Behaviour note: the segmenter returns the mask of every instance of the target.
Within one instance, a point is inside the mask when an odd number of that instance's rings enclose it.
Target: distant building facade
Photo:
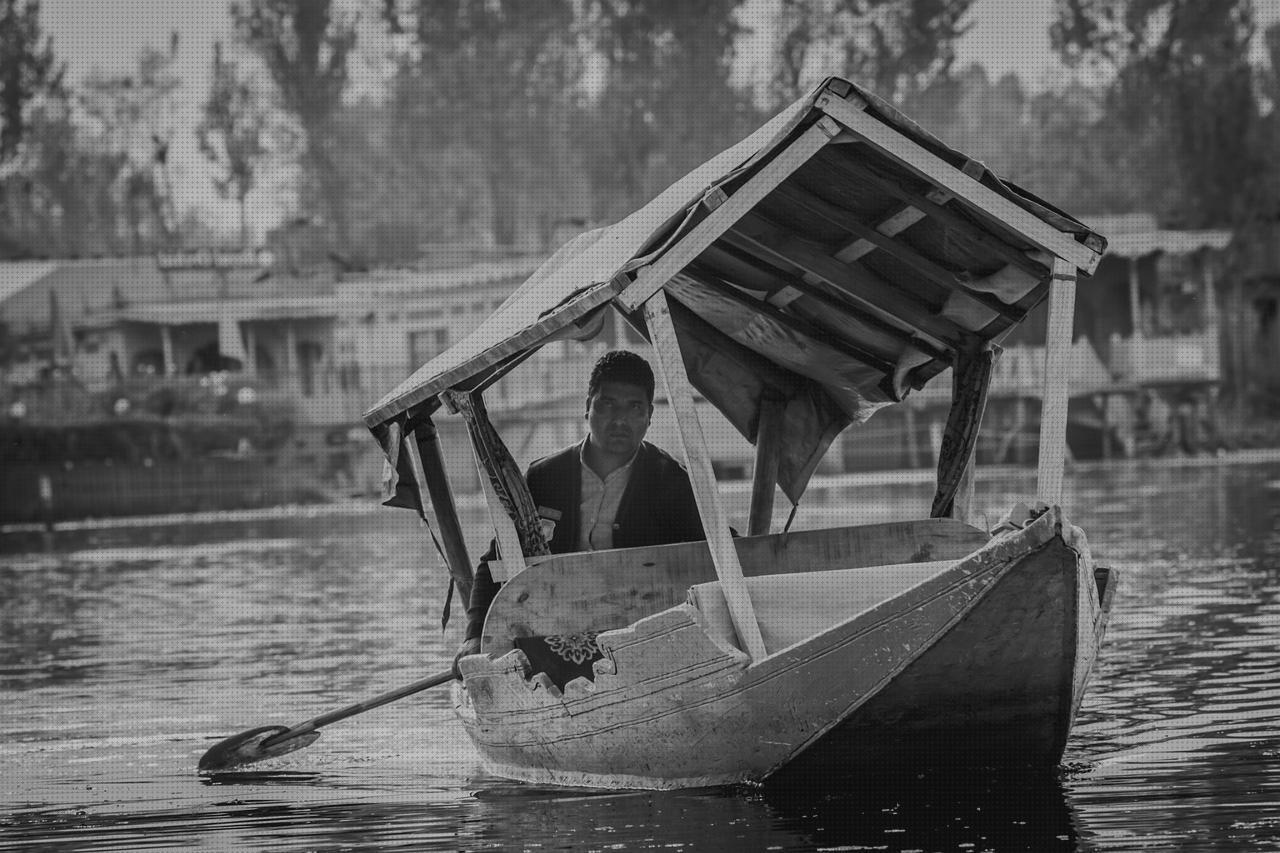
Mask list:
[[[1224,343],[1221,304],[1223,283],[1231,277],[1233,234],[1224,230],[1190,231],[1162,229],[1148,213],[1085,219],[1108,239],[1108,249],[1093,276],[1081,279],[1076,290],[1073,344],[1069,359],[1070,414],[1069,447],[1088,457],[1122,452],[1109,419],[1138,418],[1137,408],[1146,393],[1168,397],[1175,406],[1183,394],[1217,389],[1224,381],[1221,353]],[[1041,304],[1005,338],[991,378],[990,400],[977,453],[983,462],[1024,464],[1034,459],[1044,376],[1047,304]],[[950,401],[950,380],[942,375],[926,388],[911,395],[904,406],[878,414],[865,425],[849,430],[844,439],[846,466],[852,470],[886,464],[890,467],[928,465],[934,461]]]
[[[170,256],[0,264],[0,318],[10,344],[7,376],[23,381],[25,366],[62,357],[83,386],[98,392],[137,377],[194,377],[223,372],[252,382],[268,396],[287,402],[301,429],[359,431],[360,415],[417,369],[467,336],[540,266],[543,256],[439,255],[418,268],[366,272],[300,271],[292,254],[284,262],[268,253],[183,253]],[[1138,215],[1094,222],[1110,245],[1094,276],[1078,286],[1071,373],[1073,430],[1109,435],[1113,396],[1134,404],[1145,389],[1215,388],[1243,375],[1280,378],[1280,334],[1274,306],[1280,272],[1255,259],[1241,267],[1230,232],[1161,230],[1150,216]],[[619,346],[647,353],[648,344],[620,318],[611,314],[599,334],[588,342],[556,341],[545,346],[485,394],[490,412],[521,465],[583,437],[585,388],[591,366],[602,351]],[[988,462],[1027,462],[1033,452],[1044,360],[1045,309],[1043,305],[1007,338],[992,381],[988,426],[979,453]],[[824,471],[932,465],[949,403],[949,381],[943,376],[899,406],[847,431]],[[750,445],[708,408],[703,423],[721,475],[747,476],[753,459]],[[440,415],[450,466],[473,467],[458,419]],[[677,451],[670,415],[660,402],[650,436]]]

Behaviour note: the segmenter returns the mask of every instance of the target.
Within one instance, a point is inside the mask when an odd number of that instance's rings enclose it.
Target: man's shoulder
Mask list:
[[[682,463],[661,448],[645,440],[641,445],[639,459],[642,463],[662,476],[677,476],[683,479],[688,480],[687,473]]]
[[[576,443],[547,456],[542,457],[530,463],[528,470],[528,476],[533,477],[554,472],[566,467],[576,468],[579,458],[579,449],[580,445]]]

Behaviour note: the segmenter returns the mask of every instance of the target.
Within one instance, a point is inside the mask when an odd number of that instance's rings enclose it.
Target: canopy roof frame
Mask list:
[[[1095,249],[1070,237],[1047,223],[1030,211],[1016,204],[970,177],[916,143],[895,134],[866,113],[867,101],[859,96],[840,96],[828,88],[815,99],[815,106],[837,120],[847,131],[868,142],[926,180],[952,193],[955,197],[969,201],[980,215],[1034,242],[1046,251],[1073,264],[1083,273],[1092,274],[1101,258],[1101,247]]]
[[[738,320],[704,330],[703,355],[729,343],[724,329],[737,328],[738,343],[811,391],[792,393],[786,429],[807,429],[799,448],[790,434],[784,440],[793,455],[780,461],[779,482],[794,500],[813,471],[813,452],[825,448],[846,417],[856,422],[926,383],[976,342],[996,342],[1048,294],[1051,262],[1064,261],[1086,275],[1095,268],[1105,242],[1088,228],[947,148],[873,96],[843,81],[833,79],[738,145],[709,162],[617,226],[590,233],[558,253],[498,310],[506,315],[422,370],[365,415],[377,435],[391,419],[434,411],[441,391],[484,389],[547,341],[597,316],[611,303],[637,328],[644,328],[640,307],[660,289],[687,303],[689,282],[718,297],[717,310],[738,310]],[[757,413],[738,396],[718,397],[691,375],[690,380],[752,441]],[[759,394],[777,394],[775,379],[756,380]],[[836,402],[843,416],[818,399],[825,395]],[[772,324],[763,338],[751,324]],[[805,370],[804,352],[819,360]]]

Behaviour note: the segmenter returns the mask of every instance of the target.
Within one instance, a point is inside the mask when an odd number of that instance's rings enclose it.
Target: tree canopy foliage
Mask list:
[[[255,206],[322,232],[326,249],[344,264],[398,263],[418,257],[431,245],[546,251],[564,227],[613,221],[649,199],[690,168],[746,134],[781,106],[830,74],[847,77],[886,98],[940,137],[1013,181],[1078,215],[1145,211],[1186,226],[1239,225],[1280,214],[1277,170],[1280,28],[1260,33],[1250,0],[1058,0],[1050,37],[1063,65],[1058,80],[1032,88],[1012,74],[994,78],[979,66],[957,68],[957,46],[971,24],[974,0],[781,0],[769,21],[746,20],[745,0],[240,0],[230,5],[234,39],[220,48],[200,93],[175,76],[177,43],[142,53],[135,72],[119,78],[93,76],[68,89],[52,46],[40,30],[36,0],[0,0],[0,251],[9,256],[152,250],[193,240],[200,225],[175,210],[170,153],[186,132],[206,159],[210,190],[239,206],[239,242],[247,241]],[[194,127],[175,125],[179,97],[202,104]],[[1271,65],[1250,62],[1261,43]]]
[[[242,75],[236,64],[225,57],[222,44],[216,42],[209,96],[204,106],[202,118],[195,130],[200,150],[218,171],[211,178],[220,197],[234,199],[239,207],[240,241],[242,247],[247,247],[249,240],[247,205],[248,195],[254,187],[259,166],[268,152],[265,138],[269,132],[269,116],[250,80]]]
[[[1072,66],[1091,64],[1111,75],[1104,92],[1105,123],[1103,145],[1126,160],[1138,173],[1127,177],[1135,192],[1134,202],[1155,209],[1163,218],[1193,226],[1245,223],[1277,213],[1276,152],[1280,150],[1274,115],[1276,89],[1267,90],[1267,79],[1274,81],[1275,65],[1259,71],[1248,59],[1257,32],[1253,4],[1247,0],[1058,0],[1058,15],[1050,33],[1055,47]],[[1280,32],[1274,28],[1266,39],[1273,45]]]
[[[50,40],[42,33],[39,23],[39,0],[0,0],[0,164],[16,156],[28,122],[28,105],[40,95],[60,92],[63,67],[55,58]]]

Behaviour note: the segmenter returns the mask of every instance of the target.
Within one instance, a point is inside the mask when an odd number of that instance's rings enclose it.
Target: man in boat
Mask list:
[[[665,451],[643,440],[652,419],[655,379],[649,364],[636,353],[618,350],[605,353],[593,367],[588,386],[585,415],[590,431],[583,441],[532,463],[525,477],[553,554],[627,547],[640,547],[706,539],[685,469]],[[469,605],[466,638],[457,657],[478,653],[485,615],[500,585],[493,580],[488,563],[496,557],[496,545],[492,545],[478,567]]]

